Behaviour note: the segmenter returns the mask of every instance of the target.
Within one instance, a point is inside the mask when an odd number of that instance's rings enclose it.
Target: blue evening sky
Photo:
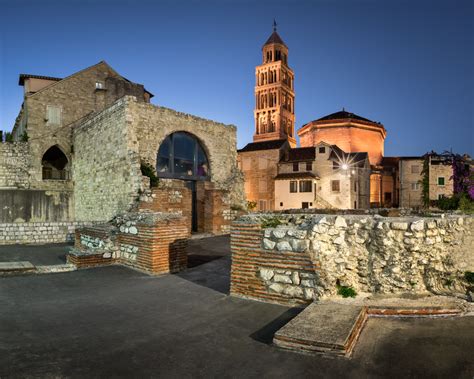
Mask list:
[[[278,32],[289,47],[289,63],[295,74],[296,130],[307,122],[343,108],[384,124],[388,132],[385,147],[385,155],[418,155],[433,149],[440,152],[446,149],[474,154],[474,2],[470,0],[422,1],[409,0],[259,1],[130,1],[112,0],[94,1],[0,0],[0,129],[10,131],[22,101],[22,87],[18,87],[18,74],[23,73],[62,77],[104,60],[130,80],[144,84],[155,96],[153,103],[237,126],[239,148],[251,141],[254,127],[254,67],[261,63],[261,46],[271,33],[273,17],[278,21]]]

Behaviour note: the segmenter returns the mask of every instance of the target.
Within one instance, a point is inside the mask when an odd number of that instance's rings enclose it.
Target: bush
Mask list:
[[[460,197],[455,195],[451,197],[445,197],[443,196],[435,203],[438,208],[442,210],[454,210],[458,209],[459,205]]]
[[[269,218],[263,220],[261,226],[263,228],[274,228],[281,224],[280,220],[277,218]]]
[[[13,134],[10,132],[6,132],[5,135],[5,142],[14,142]]]
[[[344,298],[352,297],[352,298],[356,297],[357,294],[354,288],[345,286],[338,285],[337,288],[338,289],[337,291],[338,295],[340,295]]]
[[[465,278],[467,282],[474,284],[474,272],[466,271],[464,275]]]
[[[254,201],[249,201],[248,200],[247,205],[248,210],[252,211],[256,209],[257,205],[258,204]]]
[[[154,168],[148,163],[141,163],[141,171],[142,175],[146,176],[150,178],[150,183],[151,187],[156,187],[158,184],[158,178],[156,175]]]
[[[470,199],[467,195],[463,194],[464,195],[461,195],[459,202],[459,210],[460,210],[466,213],[473,214],[474,212],[474,201]]]
[[[20,136],[20,140],[24,142],[27,142],[29,139],[29,137],[26,131]]]

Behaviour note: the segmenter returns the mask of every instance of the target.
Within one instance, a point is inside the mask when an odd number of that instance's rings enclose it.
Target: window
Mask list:
[[[283,202],[280,202],[280,206],[283,207]]]
[[[420,166],[418,165],[412,165],[411,168],[411,173],[420,173]]]
[[[444,198],[445,197],[444,194],[438,194],[438,200],[440,200]]]
[[[306,165],[306,171],[312,171],[312,162],[307,162]]]
[[[297,181],[290,181],[290,193],[295,193],[299,192],[296,190],[298,189],[297,185]]]
[[[309,203],[307,202],[302,202],[302,209],[308,209],[309,207]]]
[[[299,192],[312,192],[312,181],[310,180],[304,180],[299,182]]]
[[[340,181],[338,180],[332,180],[331,183],[331,191],[334,192],[340,192]]]
[[[259,210],[263,211],[267,210],[267,201],[265,200],[259,200]]]
[[[48,105],[46,111],[46,117],[47,125],[61,125],[61,108],[57,106],[54,106]]]
[[[420,188],[420,183],[418,182],[412,182],[411,185],[411,190],[416,191],[418,191]]]
[[[98,82],[95,83],[95,88],[98,89],[105,89],[105,86],[103,82],[98,81]]]
[[[438,177],[438,186],[444,186],[445,184],[445,178],[443,177]]]
[[[338,170],[340,165],[339,166],[339,162],[337,162],[333,161],[333,170]]]
[[[319,147],[318,153],[319,152],[321,154],[325,154],[325,147]]]
[[[391,203],[392,199],[392,193],[390,192],[385,192],[384,195],[384,202],[387,203]]]
[[[68,171],[68,160],[66,156],[59,147],[55,145],[49,148],[45,153],[42,158],[42,180],[69,180]]]
[[[354,209],[357,209],[357,201],[354,201]]]
[[[357,182],[354,181],[354,192],[357,192]]]
[[[157,156],[157,161],[156,170],[159,177],[176,178],[187,178],[191,177],[196,179],[209,177],[209,165],[207,157],[202,147],[197,139],[191,134],[183,132],[177,132],[168,136],[161,144]],[[245,158],[242,162],[245,170]]]
[[[299,164],[297,163],[293,163],[293,171],[295,172],[299,171]]]

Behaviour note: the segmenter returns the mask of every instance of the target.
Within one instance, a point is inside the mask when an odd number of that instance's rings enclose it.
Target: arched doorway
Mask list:
[[[44,154],[42,158],[42,180],[68,180],[69,178],[68,166],[69,162],[66,156],[58,146],[54,145],[47,150]]]
[[[175,132],[166,137],[160,146],[157,155],[156,171],[159,178],[164,178],[185,180],[192,193],[192,231],[196,232],[198,227],[197,196],[197,190],[196,182],[209,180],[210,176],[210,167],[207,155],[199,140],[194,135],[184,132]]]

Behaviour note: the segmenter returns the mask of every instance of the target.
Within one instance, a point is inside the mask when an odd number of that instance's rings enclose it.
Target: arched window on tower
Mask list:
[[[42,158],[42,180],[69,180],[69,163],[67,157],[57,145],[54,145],[47,150],[44,154]]]

